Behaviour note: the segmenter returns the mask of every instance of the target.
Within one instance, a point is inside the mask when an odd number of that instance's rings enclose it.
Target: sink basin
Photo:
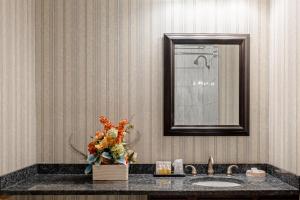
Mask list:
[[[203,178],[198,178],[191,180],[192,185],[202,186],[209,187],[237,187],[241,186],[244,182],[241,180],[233,178],[219,177],[201,177]]]

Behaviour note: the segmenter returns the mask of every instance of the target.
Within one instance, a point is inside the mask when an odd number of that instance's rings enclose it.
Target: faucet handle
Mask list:
[[[185,169],[189,167],[193,170],[192,171],[191,173],[194,177],[195,176],[197,175],[197,171],[196,168],[192,165],[187,165],[186,164]]]
[[[238,169],[239,167],[236,165],[231,165],[227,168],[227,172],[226,175],[228,176],[232,176],[233,173],[232,172],[233,167],[234,168]]]

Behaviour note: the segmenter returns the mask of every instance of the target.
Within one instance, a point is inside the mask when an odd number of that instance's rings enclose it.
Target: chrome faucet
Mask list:
[[[214,161],[212,156],[210,156],[208,162],[208,169],[207,174],[210,176],[212,176],[214,173],[213,167]]]
[[[232,176],[233,172],[232,174],[232,168],[240,168],[236,165],[231,165],[227,168],[227,172],[226,175],[228,176]]]
[[[192,169],[191,173],[194,177],[195,176],[197,175],[197,171],[195,167],[192,165],[186,165],[185,168],[191,167],[190,168]]]

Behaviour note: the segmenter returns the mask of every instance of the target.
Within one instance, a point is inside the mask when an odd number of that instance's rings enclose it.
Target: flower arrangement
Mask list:
[[[109,165],[113,164],[128,165],[128,164],[136,161],[137,154],[133,151],[127,148],[127,145],[124,137],[128,134],[133,127],[126,119],[120,121],[116,126],[111,123],[107,117],[102,116],[98,119],[103,126],[103,130],[96,132],[94,137],[92,137],[92,141],[88,144],[88,148],[89,154],[87,158],[88,165],[85,170],[86,174],[90,173],[94,164]]]

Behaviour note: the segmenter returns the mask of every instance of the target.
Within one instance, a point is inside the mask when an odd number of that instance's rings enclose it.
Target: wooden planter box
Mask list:
[[[128,180],[128,172],[129,170],[127,165],[94,165],[93,168],[93,180],[117,180],[124,181]]]

